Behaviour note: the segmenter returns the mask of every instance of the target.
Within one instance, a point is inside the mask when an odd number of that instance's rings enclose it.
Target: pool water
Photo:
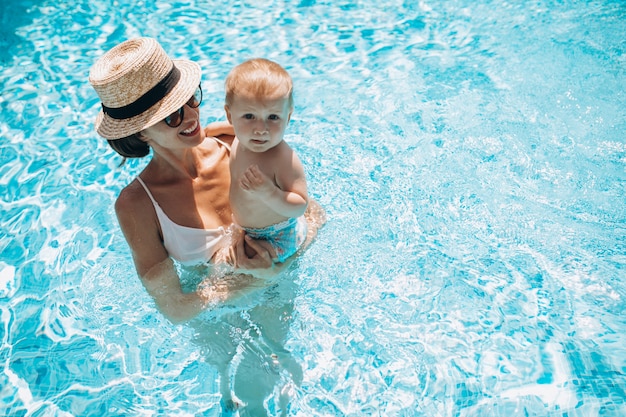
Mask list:
[[[24,0],[0,3],[0,344],[0,414],[14,416],[199,415],[389,416],[626,416],[626,4],[622,1],[491,1],[487,0],[357,1],[140,1]],[[262,55],[286,66],[295,81],[295,110],[286,138],[304,161],[311,195],[325,207],[329,219],[315,242],[282,277],[237,302],[217,307],[185,325],[172,325],[160,314],[136,277],[128,249],[117,224],[112,205],[119,191],[138,174],[147,161],[131,161],[120,168],[120,159],[92,129],[99,102],[87,81],[90,66],[106,49],[132,36],[155,36],[171,56],[195,60],[203,67],[202,121],[223,119],[223,81],[230,68],[248,58]],[[221,399],[223,390],[232,391],[246,406],[230,412]]]

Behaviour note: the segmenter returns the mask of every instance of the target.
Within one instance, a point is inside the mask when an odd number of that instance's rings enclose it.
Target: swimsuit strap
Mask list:
[[[230,145],[215,137],[212,138],[217,142],[225,147],[229,152],[230,154],[231,149]]]
[[[221,226],[215,229],[202,229],[183,226],[176,223],[171,220],[158,204],[151,193],[143,180],[137,175],[137,180],[142,186],[151,200],[160,226],[160,230],[163,245],[169,256],[184,264],[190,264],[204,263],[210,261],[216,252],[227,245],[229,241],[225,229]]]
[[[138,176],[136,178],[138,181],[142,186],[151,200],[154,205],[157,206],[158,206],[158,204],[149,190],[147,186],[142,179]]]

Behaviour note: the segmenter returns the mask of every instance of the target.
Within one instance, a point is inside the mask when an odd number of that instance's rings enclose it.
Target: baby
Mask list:
[[[274,261],[281,263],[295,253],[306,238],[307,224],[303,215],[308,205],[307,185],[303,166],[297,155],[283,139],[285,131],[293,110],[292,83],[290,75],[280,65],[266,59],[251,59],[237,66],[229,73],[225,83],[226,96],[225,109],[228,120],[233,126],[236,137],[232,146],[230,161],[231,184],[230,189],[230,201],[235,222],[252,238],[267,242],[276,254]]]

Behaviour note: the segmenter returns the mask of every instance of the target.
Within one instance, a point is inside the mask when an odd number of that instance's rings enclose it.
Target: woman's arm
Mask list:
[[[116,214],[122,231],[130,248],[135,266],[142,283],[155,302],[158,309],[170,320],[175,323],[189,320],[201,312],[205,304],[211,300],[202,299],[198,293],[183,293],[175,267],[160,239],[158,222],[151,202],[142,187],[135,181],[122,191],[115,204]]]
[[[154,300],[157,307],[165,317],[175,324],[191,320],[209,306],[242,296],[262,284],[250,274],[242,275],[233,275],[215,280],[206,280],[197,291],[187,293],[182,291],[179,277],[175,267],[161,241],[158,223],[151,201],[141,186],[135,181],[122,191],[115,204],[115,208],[120,226],[130,248],[135,266],[142,283],[148,293]],[[262,270],[272,265],[272,255],[256,244],[257,255],[242,261],[242,267],[254,270]]]
[[[184,322],[193,318],[203,311],[207,304],[212,301],[209,299],[205,299],[200,292],[194,292],[184,293],[181,288],[180,281],[172,260],[169,257],[155,265],[146,273],[140,277],[143,285],[148,293],[154,300],[157,307],[165,317],[175,324]]]
[[[217,121],[207,124],[205,127],[205,136],[210,137],[218,137],[222,135],[233,136],[235,135],[234,129],[232,125],[227,121]]]

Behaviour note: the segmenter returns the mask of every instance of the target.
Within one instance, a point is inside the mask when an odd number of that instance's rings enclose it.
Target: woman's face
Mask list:
[[[152,126],[140,132],[140,137],[154,149],[163,148],[174,150],[175,149],[187,149],[201,144],[204,139],[204,134],[199,121],[199,108],[190,107],[187,103],[183,107],[184,116],[182,123],[177,127],[170,127],[163,120]]]

